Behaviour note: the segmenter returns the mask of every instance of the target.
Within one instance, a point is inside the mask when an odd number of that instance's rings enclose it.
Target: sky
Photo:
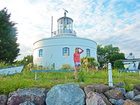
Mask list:
[[[53,31],[57,30],[57,19],[63,16],[64,16],[64,12],[63,8],[67,10],[68,12],[67,16],[72,18],[74,21],[74,29],[76,32],[78,37],[88,38],[94,40],[98,44],[107,45],[111,44],[116,47],[116,46],[120,48],[121,52],[125,53],[127,57],[129,53],[133,53],[136,57],[140,58],[140,0],[0,0],[0,10],[4,8],[5,7],[7,8],[9,13],[11,13],[11,21],[13,21],[18,24],[16,24],[18,34],[17,35],[18,40],[16,41],[21,45],[19,46],[20,50],[20,56],[16,59],[20,59],[27,55],[29,55],[33,54],[33,43],[38,40],[43,38],[47,38],[51,37],[51,16],[53,16]]]

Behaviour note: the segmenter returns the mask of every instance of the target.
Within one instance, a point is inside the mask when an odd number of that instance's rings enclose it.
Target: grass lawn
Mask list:
[[[34,73],[30,72],[29,70],[25,68],[22,73],[8,76],[0,76],[0,94],[8,94],[8,93],[16,90],[19,88],[37,87],[47,88],[51,88],[53,86],[57,84],[68,83],[77,83],[83,86],[90,84],[98,83],[99,84],[108,84],[108,72],[107,70],[93,71],[88,72],[84,71],[83,72],[79,72],[79,80],[75,80],[73,77],[73,73],[38,73],[38,80],[34,80]],[[140,74],[138,73],[126,73],[124,72],[120,73],[116,70],[113,70],[113,81],[115,84],[120,82],[124,82],[125,83],[125,87],[127,90],[131,90],[135,84],[140,84]]]

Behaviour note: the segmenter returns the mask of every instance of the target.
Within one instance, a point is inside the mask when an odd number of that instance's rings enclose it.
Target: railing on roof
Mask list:
[[[58,31],[54,31],[53,34],[53,36],[55,36],[59,35],[57,36],[62,35],[67,35],[76,36],[76,32],[72,30],[66,31],[64,32],[63,30],[62,32],[57,30]]]

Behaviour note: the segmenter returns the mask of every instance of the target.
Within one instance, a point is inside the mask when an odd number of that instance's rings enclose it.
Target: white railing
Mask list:
[[[76,32],[72,30],[73,31],[65,32],[55,31],[51,34],[53,34],[53,36],[62,35],[69,35],[76,36]]]

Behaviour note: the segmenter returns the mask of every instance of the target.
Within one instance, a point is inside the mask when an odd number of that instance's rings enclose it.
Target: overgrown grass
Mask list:
[[[34,80],[34,73],[33,73],[28,69],[30,68],[24,68],[23,72],[22,73],[8,76],[0,76],[0,94],[8,94],[8,93],[16,90],[19,88],[39,87],[44,88],[50,88],[55,85],[57,84],[70,83],[77,83],[81,85],[81,86],[85,86],[85,85],[98,83],[99,84],[108,84],[108,72],[107,70],[103,70],[97,71],[96,70],[87,72],[83,70],[81,71],[83,72],[79,72],[79,79],[77,80],[74,79],[73,73],[38,73],[38,80]],[[140,84],[140,75],[137,73],[126,73],[124,72],[120,73],[116,70],[113,70],[113,80],[115,84],[120,82],[124,82],[125,83],[125,87],[127,90],[131,90],[135,84]]]

